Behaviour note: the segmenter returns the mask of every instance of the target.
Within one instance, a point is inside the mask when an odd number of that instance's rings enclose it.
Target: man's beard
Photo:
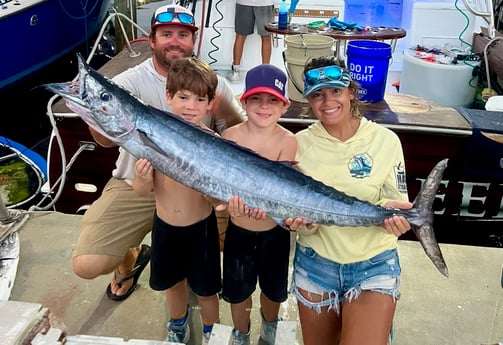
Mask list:
[[[168,50],[168,54],[172,53],[170,52],[172,51],[176,51],[180,53],[181,54],[175,57],[166,57],[166,49],[161,52],[156,53],[156,57],[159,62],[166,70],[170,68],[173,61],[179,58],[188,57],[192,56],[192,53],[178,49],[176,50]]]

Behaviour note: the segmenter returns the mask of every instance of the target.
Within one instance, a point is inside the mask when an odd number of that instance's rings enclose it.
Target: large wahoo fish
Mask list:
[[[88,66],[79,55],[79,82],[45,84],[45,88],[65,98],[69,107],[81,116],[86,123],[137,157],[148,159],[156,169],[177,181],[214,198],[226,201],[233,195],[241,196],[250,207],[262,209],[279,223],[287,217],[303,217],[311,223],[344,226],[364,226],[383,225],[383,220],[394,215],[403,215],[409,222],[428,256],[443,275],[448,277],[448,270],[435,237],[432,226],[433,215],[431,210],[437,189],[447,164],[447,160],[440,161],[433,169],[415,200],[413,209],[399,210],[381,207],[347,195],[307,176],[287,165],[264,158],[247,149],[187,122],[180,118],[147,105]]]

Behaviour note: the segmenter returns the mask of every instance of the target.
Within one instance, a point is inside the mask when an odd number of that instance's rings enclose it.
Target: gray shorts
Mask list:
[[[256,25],[257,29],[257,33],[262,36],[271,35],[271,33],[265,30],[265,25],[271,23],[274,17],[274,5],[266,6],[249,6],[238,4],[236,4],[235,23],[235,30],[236,34],[244,35],[248,35],[253,34],[255,25]]]
[[[155,209],[155,202],[153,193],[147,197],[141,197],[134,191],[130,185],[123,181],[112,177],[104,188],[102,194],[91,206],[82,218],[79,238],[73,250],[73,257],[81,255],[106,255],[121,256],[125,255],[128,249],[139,245],[151,230]]]

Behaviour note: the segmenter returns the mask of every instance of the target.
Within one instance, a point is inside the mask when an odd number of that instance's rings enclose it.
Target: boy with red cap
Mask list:
[[[280,303],[287,299],[287,288],[290,242],[290,233],[281,227],[272,219],[259,210],[249,210],[240,198],[232,197],[227,207],[231,215],[225,238],[223,264],[223,298],[231,304],[231,312],[234,325],[232,345],[250,345],[250,313],[252,306],[252,294],[256,288],[258,278],[261,291],[260,297],[262,324],[260,336],[268,345],[274,345]],[[279,161],[294,161],[297,146],[295,136],[276,122],[286,112],[290,104],[286,94],[287,77],[281,69],[269,64],[262,64],[248,71],[245,82],[247,87],[241,98],[241,104],[247,115],[247,120],[224,131],[222,136],[252,150],[269,159]]]

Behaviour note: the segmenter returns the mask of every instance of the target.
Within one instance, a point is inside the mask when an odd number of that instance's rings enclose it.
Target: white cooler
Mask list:
[[[435,102],[444,106],[461,106],[470,107],[475,99],[476,88],[469,85],[476,86],[477,82],[476,78],[471,81],[473,67],[469,66],[462,62],[455,64],[443,64],[425,61],[412,55],[405,50],[400,82],[400,93],[408,94],[418,96]],[[470,64],[475,65],[476,62],[471,61]]]

